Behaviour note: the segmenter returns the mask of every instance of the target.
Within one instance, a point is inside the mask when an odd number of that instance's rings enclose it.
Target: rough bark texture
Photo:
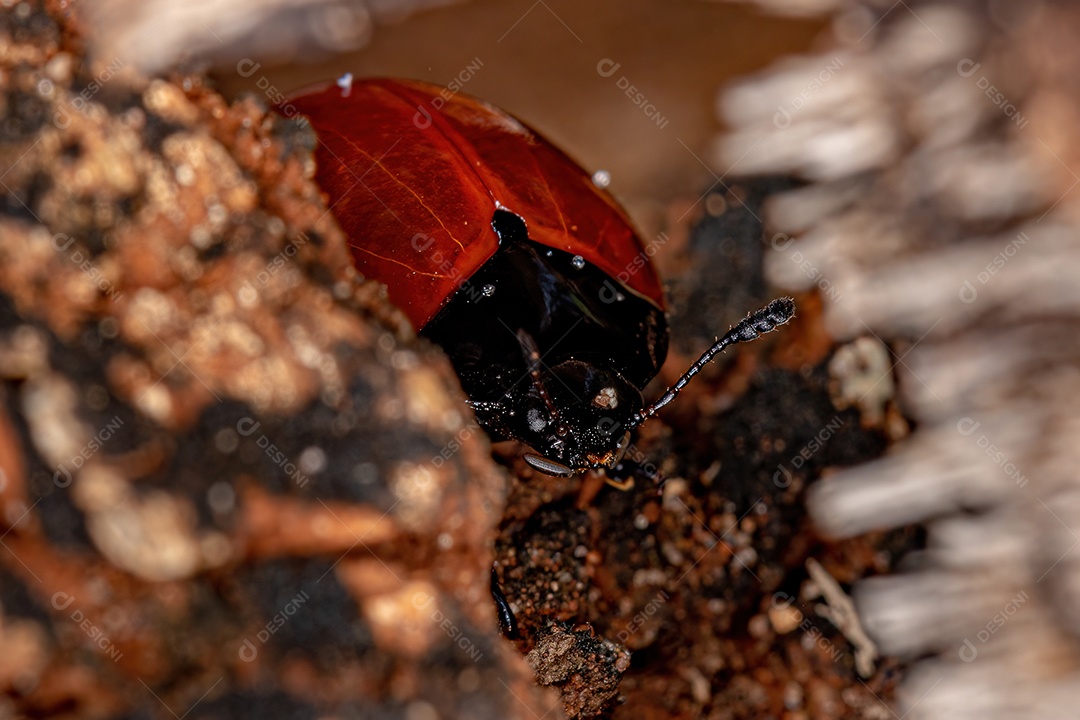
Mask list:
[[[532,717],[524,703],[544,702],[524,662],[500,639],[488,592],[491,531],[500,518],[506,478],[491,462],[483,435],[463,432],[469,421],[453,371],[439,351],[417,341],[379,287],[354,276],[341,235],[309,178],[314,137],[303,123],[274,116],[251,99],[229,105],[196,77],[149,80],[87,63],[61,13],[23,4],[0,15],[3,115],[0,131],[0,289],[0,499],[2,603],[0,683],[16,713],[92,716],[291,716],[425,717],[436,707],[443,717]]]

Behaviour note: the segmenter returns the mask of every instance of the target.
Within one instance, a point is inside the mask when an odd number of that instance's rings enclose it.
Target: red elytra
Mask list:
[[[347,234],[357,268],[362,274],[387,284],[390,300],[405,312],[417,330],[424,327],[446,302],[498,250],[498,238],[491,224],[496,208],[506,209],[526,220],[530,240],[580,256],[663,310],[664,300],[659,279],[627,217],[606,192],[596,187],[590,175],[534,130],[501,110],[473,98],[425,83],[405,80],[367,79],[353,82],[347,90],[335,85],[290,99],[290,104],[310,119],[320,141],[316,151],[317,181],[333,200],[331,210]]]

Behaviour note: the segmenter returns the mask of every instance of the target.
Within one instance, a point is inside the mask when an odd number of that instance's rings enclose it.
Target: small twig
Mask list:
[[[818,614],[828,620],[844,635],[854,648],[856,669],[860,677],[867,678],[874,673],[874,661],[880,656],[875,643],[864,631],[853,602],[836,581],[815,559],[811,558],[806,561],[806,566],[812,581],[817,585],[827,604],[815,606]]]

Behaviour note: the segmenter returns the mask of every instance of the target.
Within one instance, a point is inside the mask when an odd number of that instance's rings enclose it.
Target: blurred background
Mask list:
[[[1080,517],[1077,313],[1080,309],[1080,154],[1073,139],[1080,116],[1080,8],[1068,0],[762,0],[756,3],[526,0],[447,3],[102,1],[85,5],[93,57],[84,75],[107,89],[83,98],[105,102],[114,73],[162,74],[189,92],[200,74],[230,102],[279,103],[297,89],[343,76],[397,76],[427,80],[485,99],[527,121],[592,171],[608,171],[612,190],[648,238],[664,232],[674,240],[656,259],[672,293],[676,333],[704,338],[726,326],[767,290],[797,294],[802,322],[777,354],[795,395],[816,372],[833,411],[807,416],[794,403],[779,420],[801,428],[789,445],[772,441],[783,433],[751,413],[741,440],[724,450],[755,456],[756,482],[787,491],[792,470],[815,458],[788,497],[799,506],[771,526],[786,543],[770,560],[798,567],[796,579],[756,578],[757,608],[724,616],[767,648],[752,661],[711,648],[679,668],[677,679],[639,674],[621,687],[638,704],[620,704],[617,717],[713,717],[1073,718],[1080,695]],[[761,285],[729,290],[726,259],[693,267],[684,250],[732,246],[734,236],[749,242],[721,258],[750,258]],[[652,629],[623,639],[654,670],[699,651],[690,640],[653,643]],[[711,420],[735,402],[725,387],[690,402],[708,418],[671,417],[671,425],[726,442]],[[855,408],[859,432],[880,442],[885,453],[837,446],[832,420]],[[701,508],[717,545],[730,518],[751,539],[770,523],[733,512]],[[649,627],[652,594],[603,609],[626,623],[605,629]],[[821,672],[780,636],[842,656],[836,675]],[[677,469],[704,487],[731,467],[692,460]],[[703,236],[694,225],[735,215],[752,229],[741,235],[733,224]],[[9,124],[11,169],[35,148]],[[687,619],[664,594],[666,634]],[[730,594],[709,599],[708,611],[720,617],[738,602]],[[428,704],[398,708],[400,717],[435,718]],[[824,546],[828,573],[807,557]],[[713,295],[737,293],[732,310]],[[753,369],[738,365],[743,391]],[[25,193],[29,214],[45,212]],[[678,567],[670,552],[659,566]]]

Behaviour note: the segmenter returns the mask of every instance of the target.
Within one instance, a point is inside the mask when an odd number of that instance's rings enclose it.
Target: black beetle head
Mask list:
[[[628,423],[642,408],[642,398],[639,390],[616,371],[576,360],[567,360],[549,369],[540,370],[523,402],[517,407],[514,434],[541,454],[526,454],[525,459],[532,466],[548,474],[569,475],[579,470],[589,468],[613,467],[622,456],[628,442]]]

